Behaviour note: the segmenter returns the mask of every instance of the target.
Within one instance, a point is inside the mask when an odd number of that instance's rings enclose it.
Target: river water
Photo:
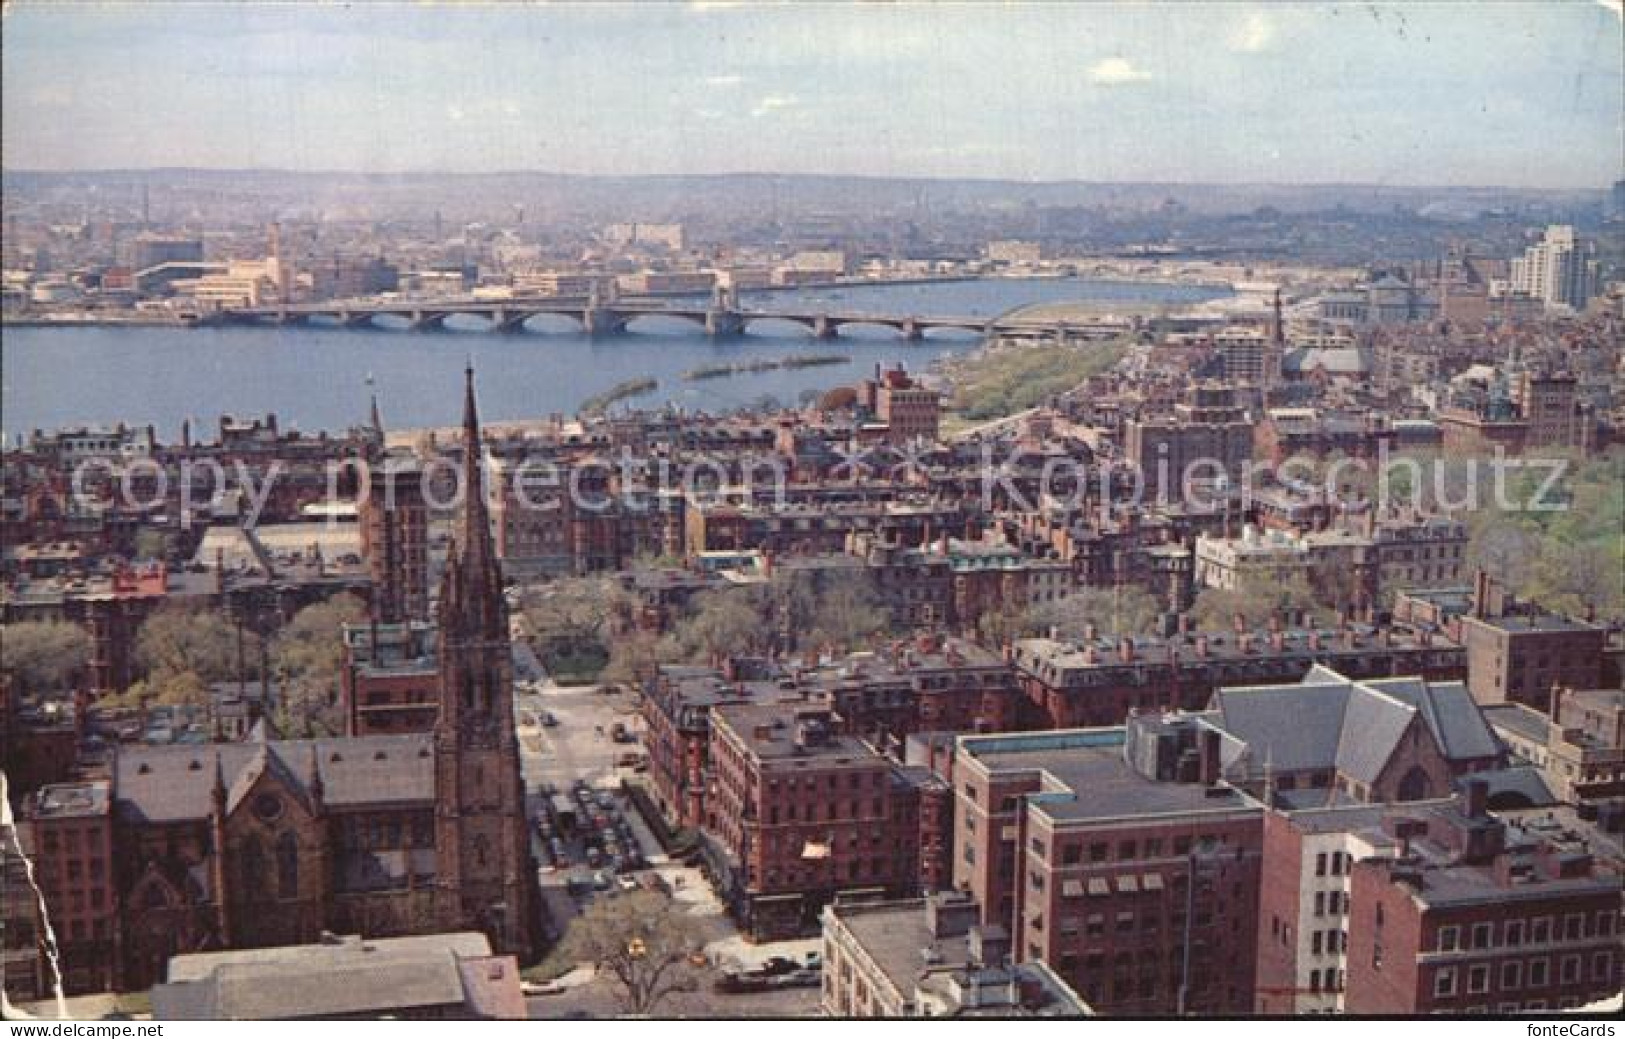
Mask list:
[[[658,388],[621,406],[652,406],[668,402],[693,410],[725,411],[773,400],[793,406],[803,394],[857,381],[879,361],[901,360],[918,369],[941,355],[975,348],[978,336],[943,329],[909,344],[884,328],[860,326],[833,340],[814,340],[796,325],[760,322],[745,336],[715,341],[681,319],[645,318],[625,334],[591,339],[564,318],[537,317],[521,335],[491,334],[477,318],[453,319],[442,332],[413,332],[401,328],[271,327],[212,328],[118,327],[9,328],[4,331],[0,367],[0,424],[10,444],[27,431],[85,425],[154,424],[161,439],[177,439],[184,418],[206,437],[222,413],[243,417],[275,413],[286,428],[342,430],[366,419],[369,377],[373,378],[387,428],[452,425],[461,417],[460,369],[471,358],[477,368],[482,419],[508,420],[574,411],[582,401],[625,380],[646,376],[659,380]],[[975,281],[801,290],[745,295],[746,309],[807,307],[848,312],[991,317],[1026,304],[1072,301],[1133,304],[1191,304],[1220,294],[1200,287],[1065,279],[992,279]],[[703,365],[798,354],[835,352],[852,358],[845,363],[684,382],[680,373]]]

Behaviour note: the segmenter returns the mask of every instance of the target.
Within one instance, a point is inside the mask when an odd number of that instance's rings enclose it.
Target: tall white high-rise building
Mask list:
[[[1510,292],[1541,299],[1548,307],[1566,306],[1579,311],[1597,292],[1598,272],[1591,243],[1577,238],[1571,225],[1549,225],[1541,241],[1525,250],[1524,256],[1512,258],[1509,283]]]

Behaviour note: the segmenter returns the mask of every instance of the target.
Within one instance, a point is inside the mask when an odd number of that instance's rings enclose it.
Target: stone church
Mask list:
[[[121,748],[111,783],[112,871],[118,910],[117,985],[139,990],[161,980],[168,957],[183,952],[318,941],[323,931],[379,936],[466,930],[486,932],[496,951],[535,955],[539,898],[529,844],[513,710],[508,616],[487,514],[472,370],[467,373],[463,475],[464,500],[442,583],[438,610],[439,717],[432,733],[220,745]]]

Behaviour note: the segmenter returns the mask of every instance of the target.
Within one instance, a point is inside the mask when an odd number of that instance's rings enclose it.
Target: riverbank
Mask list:
[[[26,315],[0,315],[0,329],[10,328],[87,327],[137,327],[141,328],[162,327],[189,328],[195,323],[191,320],[173,315],[64,313],[60,314]]]

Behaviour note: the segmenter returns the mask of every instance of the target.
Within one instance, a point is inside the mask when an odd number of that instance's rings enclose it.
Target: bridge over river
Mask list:
[[[198,317],[198,324],[268,324],[291,325],[314,322],[353,328],[371,325],[379,318],[403,319],[411,330],[440,329],[449,318],[466,316],[484,319],[493,331],[515,333],[525,331],[529,320],[544,315],[567,317],[591,335],[613,335],[636,330],[634,325],[647,317],[689,320],[714,337],[744,335],[765,321],[786,322],[802,326],[815,338],[830,339],[859,326],[890,328],[905,340],[919,340],[928,332],[941,329],[965,331],[984,336],[1004,334],[1051,335],[1085,338],[1114,336],[1126,330],[1121,320],[1104,319],[1094,322],[1054,322],[1005,317],[952,316],[816,310],[806,308],[746,309],[715,300],[693,303],[665,299],[627,298],[607,301],[594,297],[546,297],[489,299],[345,301],[294,303],[220,309]]]

